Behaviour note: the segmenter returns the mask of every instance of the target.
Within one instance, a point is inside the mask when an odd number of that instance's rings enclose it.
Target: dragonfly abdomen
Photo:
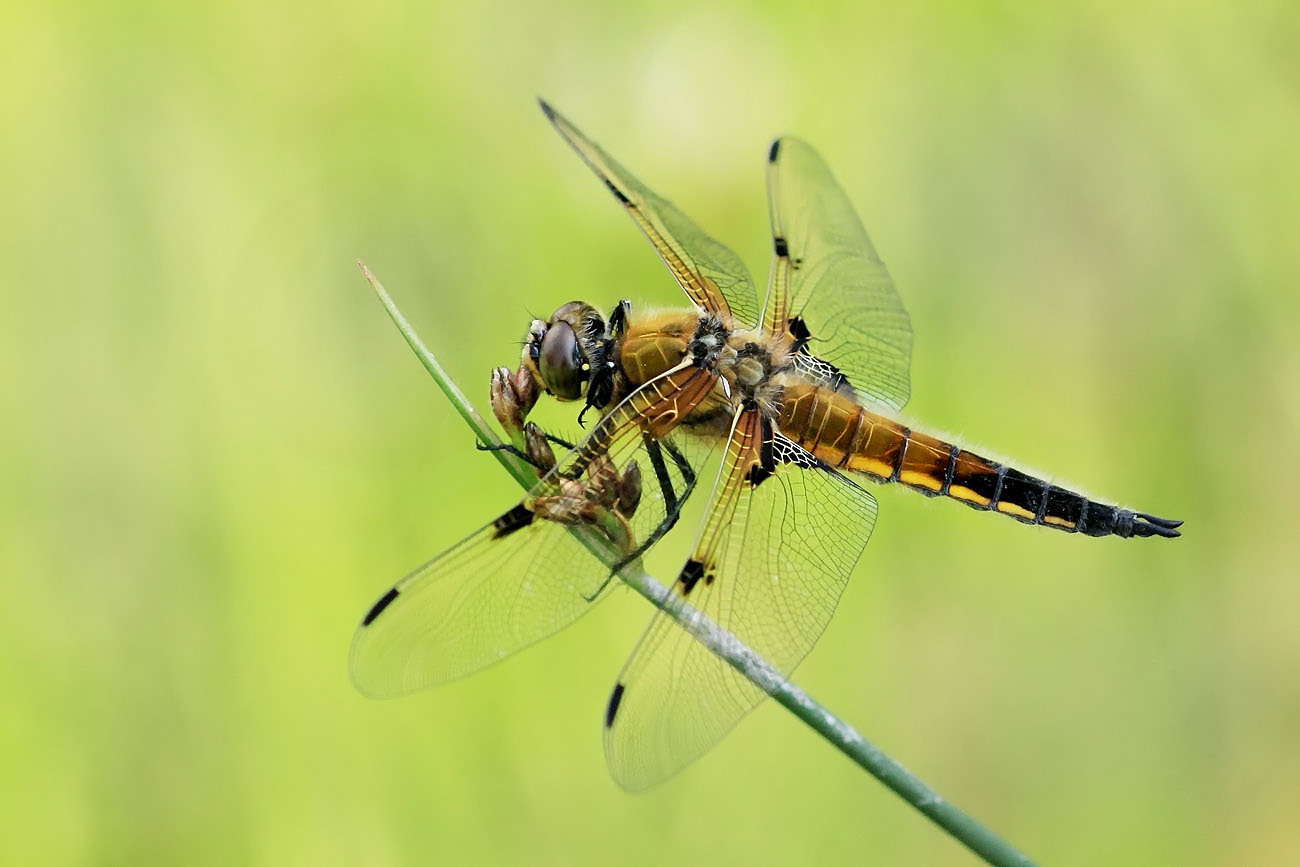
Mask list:
[[[1045,525],[1068,532],[1078,532],[1091,536],[1179,536],[1176,528],[1182,522],[1163,519],[1092,500],[1081,494],[925,435],[909,431],[903,451],[899,481],[931,495],[946,495],[976,509],[1001,512],[1024,523]]]
[[[826,388],[797,384],[786,389],[778,421],[782,433],[833,467],[869,476],[878,482],[897,482],[928,496],[947,496],[978,510],[999,512],[1027,524],[1039,524],[1093,536],[1177,536],[1180,523],[1104,504],[926,434],[914,431],[895,420],[876,414],[853,401]]]

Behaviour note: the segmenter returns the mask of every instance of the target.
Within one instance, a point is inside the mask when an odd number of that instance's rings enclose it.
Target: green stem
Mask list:
[[[738,639],[641,570],[629,565],[620,572],[619,578],[675,620],[686,631],[899,796],[988,863],[1000,867],[1026,867],[1034,862],[948,801],[804,692]],[[501,442],[480,417],[423,343],[374,275],[360,262],[358,265],[415,354],[481,442],[492,446]],[[499,450],[491,452],[525,490],[537,482],[534,472],[507,452]],[[608,565],[615,563],[619,554],[602,534],[575,528],[588,548]]]

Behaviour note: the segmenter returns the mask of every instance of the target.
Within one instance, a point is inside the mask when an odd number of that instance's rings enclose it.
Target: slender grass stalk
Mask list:
[[[680,625],[696,639],[925,816],[988,863],[1000,867],[1026,867],[1034,862],[948,801],[791,682],[735,636],[720,627],[643,571],[628,565],[620,574],[621,579]],[[481,418],[424,344],[388,294],[362,261],[359,267],[412,350],[465,421],[484,445],[499,445],[500,440]],[[491,452],[526,491],[537,481],[533,471],[504,450]],[[588,528],[574,528],[594,554],[612,567],[619,554],[599,533],[581,533]]]

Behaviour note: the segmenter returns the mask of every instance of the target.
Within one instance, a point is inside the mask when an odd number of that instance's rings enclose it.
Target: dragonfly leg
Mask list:
[[[622,337],[626,330],[628,315],[630,311],[631,305],[630,301],[626,299],[621,299],[611,313],[608,322],[608,331],[613,338]]]
[[[586,594],[582,594],[585,601],[592,604],[604,591],[612,581],[617,572],[616,570],[610,572],[605,578],[597,589],[593,591],[590,595]]]
[[[659,441],[651,438],[646,434],[644,441],[654,474],[665,500],[666,520],[675,521],[679,508],[679,502],[665,463]]]
[[[504,444],[486,445],[476,440],[475,445],[476,450],[487,452],[503,451],[508,453],[528,464],[539,471],[539,473],[544,474],[539,463],[522,450],[511,444]]]
[[[675,444],[665,439],[664,448],[669,454],[681,474],[686,485],[686,491],[693,489],[696,479],[694,470]]]
[[[574,443],[567,441],[560,437],[547,433],[542,434],[548,442],[558,445],[567,450],[573,450],[576,446]]]
[[[578,417],[579,426],[583,426],[583,417],[589,409],[603,410],[613,399],[618,368],[616,361],[618,344],[626,330],[630,302],[625,299],[620,301],[611,314],[605,333],[595,357],[592,360],[592,367],[586,390],[586,404]]]
[[[670,440],[655,440],[646,434],[644,440],[655,478],[658,482],[665,502],[665,517],[645,538],[635,549],[615,563],[611,571],[611,578],[625,566],[639,557],[668,532],[672,529],[679,517],[681,505],[692,491],[697,481],[697,477],[689,462]],[[662,452],[666,450],[683,479],[684,485],[680,495],[674,490]]]
[[[653,439],[646,433],[644,442],[654,475],[665,501],[665,517],[636,548],[613,564],[609,575],[593,593],[583,597],[589,602],[593,602],[624,567],[638,558],[673,527],[678,520],[681,505],[696,484],[696,474],[685,457],[670,441]],[[681,476],[685,484],[680,494],[675,490],[663,454],[666,450]],[[636,484],[641,484],[638,477]]]
[[[522,432],[524,443],[523,450],[512,444],[487,445],[476,442],[476,448],[481,451],[505,451],[520,459],[534,468],[539,477],[545,477],[554,467],[557,460],[548,442],[555,441],[571,449],[571,445],[560,439],[546,434],[534,423],[528,422],[523,425]]]

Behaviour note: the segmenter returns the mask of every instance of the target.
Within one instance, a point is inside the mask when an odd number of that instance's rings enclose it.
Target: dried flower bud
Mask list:
[[[523,414],[518,403],[517,394],[508,369],[501,367],[492,372],[490,384],[490,403],[495,417],[512,440],[520,431],[523,424]]]
[[[611,460],[605,455],[598,455],[589,462],[587,472],[589,480],[587,498],[612,509],[618,494],[618,476],[616,468]]]
[[[541,429],[535,423],[529,422],[523,426],[525,452],[534,464],[540,477],[545,475],[556,465],[556,459],[550,444]]]
[[[521,366],[512,376],[512,384],[514,388],[516,400],[522,417],[526,417],[536,404],[539,392],[536,380],[531,371],[526,366]]]
[[[618,510],[624,517],[630,518],[635,512],[639,504],[642,493],[642,481],[638,463],[636,461],[632,461],[619,479],[617,484]]]

